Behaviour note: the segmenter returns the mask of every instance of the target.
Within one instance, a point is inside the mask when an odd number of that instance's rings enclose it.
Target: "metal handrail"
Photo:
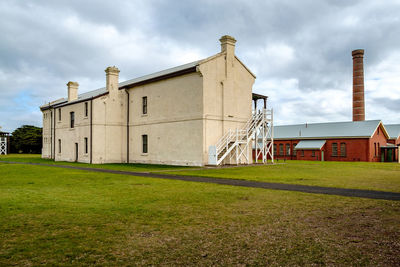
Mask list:
[[[239,132],[240,134],[240,141],[244,139],[244,137],[248,138],[250,137],[252,132],[261,121],[262,121],[263,117],[267,115],[267,110],[265,109],[264,108],[263,112],[257,113],[252,113],[252,115],[246,123],[240,130],[232,131],[231,129],[217,142],[216,147],[216,151],[217,157],[224,149],[228,150],[229,148],[229,144],[232,143],[236,143],[239,138]]]

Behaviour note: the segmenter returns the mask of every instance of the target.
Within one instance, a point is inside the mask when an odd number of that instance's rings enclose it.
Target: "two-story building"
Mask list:
[[[106,87],[78,95],[78,82],[68,82],[68,97],[54,101],[40,107],[43,113],[43,146],[42,157],[62,161],[75,161],[91,163],[121,163],[125,162],[188,165],[200,166],[207,164],[209,147],[215,144],[227,131],[242,127],[252,115],[252,87],[256,77],[235,55],[235,38],[224,35],[220,40],[221,52],[204,59],[119,83],[119,70],[115,67],[106,68]]]

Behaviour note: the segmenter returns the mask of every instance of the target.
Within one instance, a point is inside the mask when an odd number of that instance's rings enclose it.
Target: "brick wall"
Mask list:
[[[383,133],[381,125],[380,125],[373,135],[372,138],[369,139],[369,153],[368,158],[369,156],[369,161],[378,162],[382,161],[381,160],[380,149],[378,149],[382,146],[387,146],[385,145],[389,142]],[[376,151],[377,156],[376,154],[375,156],[375,143],[377,148],[376,147],[377,153]]]
[[[277,153],[274,154],[276,159],[284,159],[291,160],[289,159],[306,160],[321,160],[321,150],[324,154],[324,161],[368,161],[377,162],[381,161],[380,149],[379,148],[386,145],[387,140],[382,130],[382,125],[375,132],[371,138],[355,138],[327,139],[325,144],[320,151],[315,149],[314,156],[312,150],[304,150],[304,157],[299,149],[296,156],[294,155],[293,151],[294,146],[301,140],[273,140],[277,148]],[[332,148],[335,142],[337,146],[337,151],[336,155],[333,153]],[[286,146],[290,145],[290,154],[286,153]],[[345,148],[345,153],[342,153],[342,144],[344,144]],[[280,148],[281,143],[283,146],[283,154],[281,153]],[[396,142],[400,143],[400,137]],[[375,145],[376,147],[376,155],[375,152]]]

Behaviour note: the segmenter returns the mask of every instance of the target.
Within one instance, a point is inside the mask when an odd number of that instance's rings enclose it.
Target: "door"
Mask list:
[[[75,162],[79,161],[78,160],[78,143],[75,143]]]
[[[394,161],[393,160],[393,150],[395,149],[388,149],[387,157],[387,161],[390,162]]]
[[[324,151],[321,151],[321,161],[324,161]]]

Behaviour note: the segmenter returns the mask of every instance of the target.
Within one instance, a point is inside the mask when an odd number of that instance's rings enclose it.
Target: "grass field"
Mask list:
[[[188,175],[240,179],[270,182],[295,184],[324,186],[331,187],[348,188],[378,190],[385,191],[400,192],[400,163],[381,163],[359,162],[330,162],[308,161],[287,161],[284,163],[280,163],[273,165],[263,165],[259,166],[195,170],[191,170],[175,172],[171,170],[167,172],[182,175]]]
[[[174,170],[189,169],[193,167],[183,166],[160,165],[148,164],[123,164],[125,163],[117,164],[90,164],[84,163],[70,162],[56,161],[48,159],[42,159],[40,155],[36,154],[10,154],[8,155],[0,155],[0,161],[9,161],[31,163],[38,163],[64,165],[77,166],[84,167],[97,168],[117,170],[137,172],[141,172],[162,171]]]
[[[0,162],[0,265],[56,265],[60,266],[83,265],[119,266],[128,265],[294,265],[400,265],[400,202],[288,192],[136,177],[41,166],[11,165]],[[148,170],[158,169],[153,166],[148,166]]]
[[[279,162],[274,165],[265,165],[246,167],[222,168],[211,169],[205,168],[193,168],[181,166],[156,165],[136,164],[105,164],[99,165],[79,163],[61,162],[56,162],[46,159],[41,159],[39,155],[8,155],[6,156],[0,156],[0,160],[53,164],[68,165],[129,171],[140,172],[164,172],[169,174],[241,179],[280,183],[323,186],[345,188],[365,189],[396,192],[400,192],[400,164],[396,163],[345,162],[294,161]]]

